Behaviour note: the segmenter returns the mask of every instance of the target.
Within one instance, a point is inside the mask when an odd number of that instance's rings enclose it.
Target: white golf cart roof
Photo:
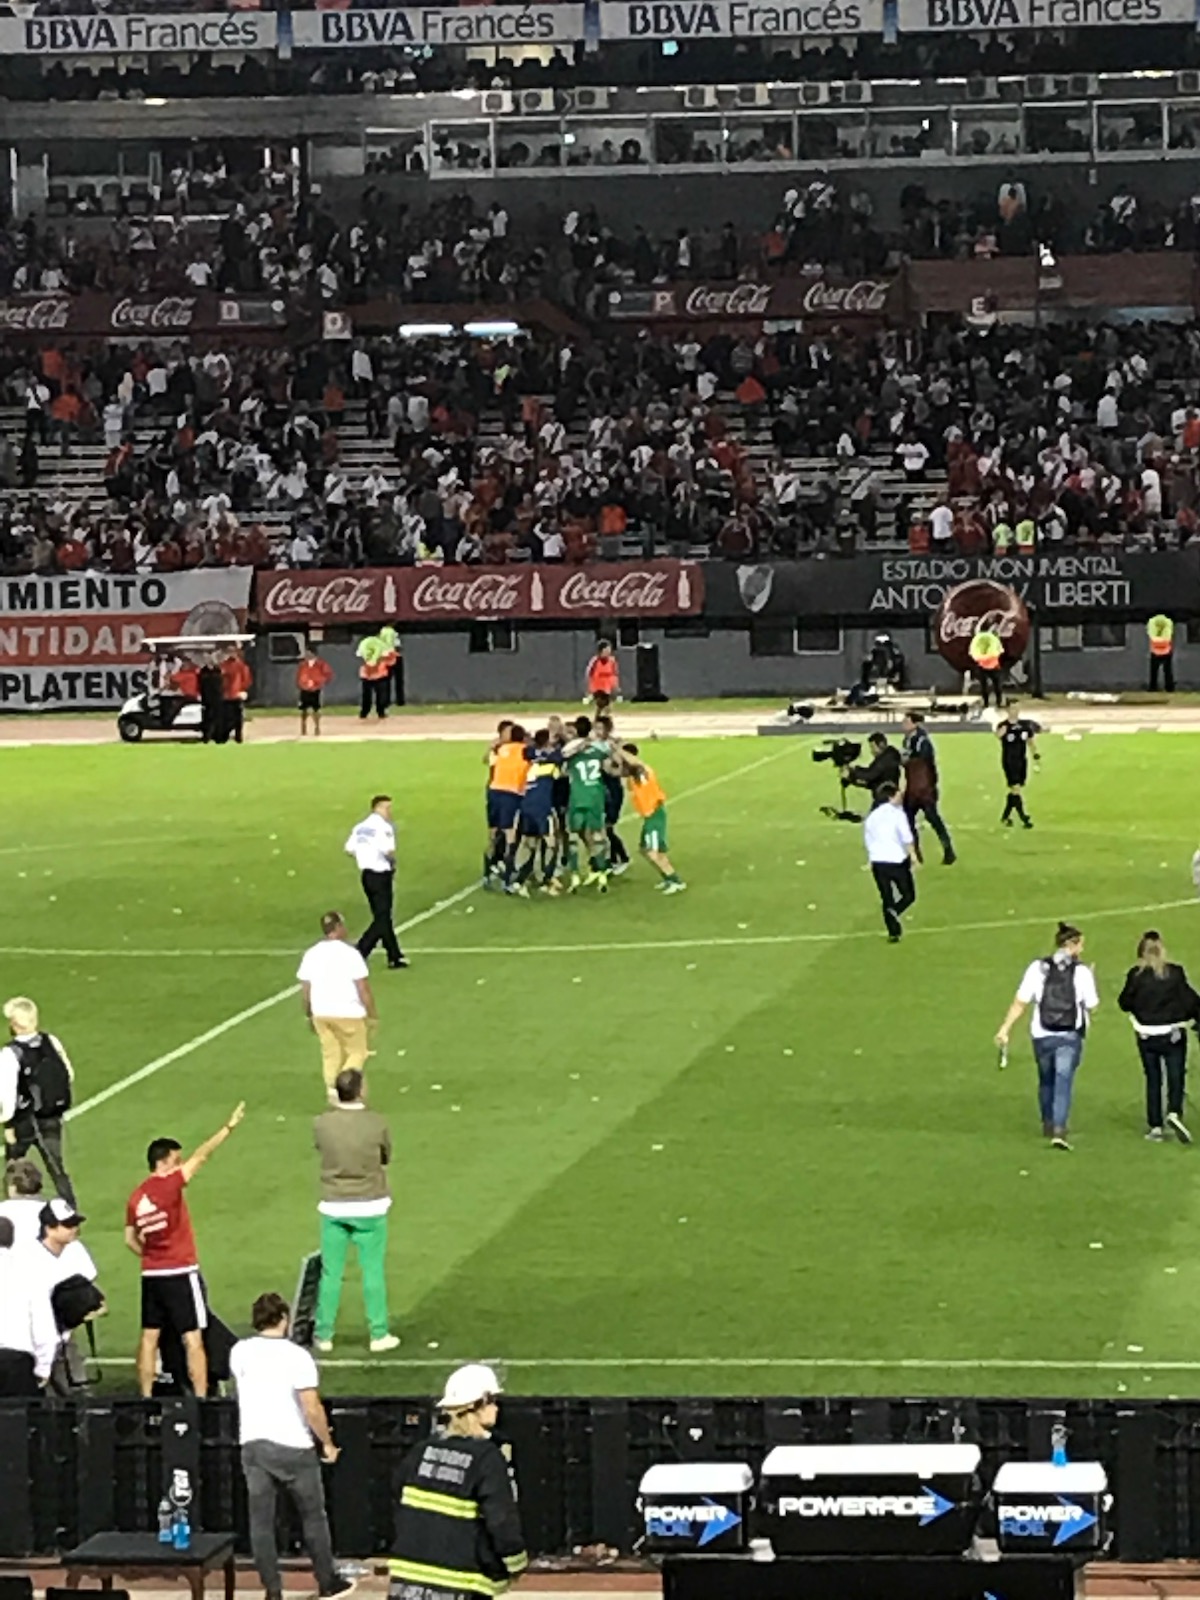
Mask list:
[[[251,642],[255,636],[250,634],[237,634],[203,635],[196,634],[176,637],[145,637],[143,643],[146,648],[189,648],[237,645]]]

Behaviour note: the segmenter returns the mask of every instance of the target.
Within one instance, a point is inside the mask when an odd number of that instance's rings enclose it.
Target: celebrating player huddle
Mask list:
[[[658,888],[671,895],[685,889],[667,854],[666,796],[652,768],[640,759],[637,746],[617,740],[610,717],[581,716],[568,723],[553,715],[531,737],[519,723],[503,720],[486,757],[489,767],[487,802],[488,845],[484,858],[484,886],[529,899],[531,880],[550,897],[592,886],[606,895],[611,879],[627,870],[631,860],[617,829],[626,788],[642,823],[640,850],[660,874]]]

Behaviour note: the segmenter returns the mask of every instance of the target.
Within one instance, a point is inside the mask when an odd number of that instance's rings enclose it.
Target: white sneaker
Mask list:
[[[328,1354],[332,1352],[334,1348],[334,1343],[332,1339],[323,1340],[318,1338],[315,1342],[315,1349],[322,1354]]]
[[[679,880],[672,882],[666,882],[663,886],[663,893],[667,895],[677,894],[686,890],[687,884]]]
[[[1168,1113],[1166,1123],[1179,1141],[1184,1144],[1191,1144],[1192,1136],[1179,1115],[1175,1113]]]
[[[393,1334],[388,1334],[382,1337],[370,1340],[370,1353],[374,1355],[384,1354],[398,1348],[401,1342],[400,1338]]]

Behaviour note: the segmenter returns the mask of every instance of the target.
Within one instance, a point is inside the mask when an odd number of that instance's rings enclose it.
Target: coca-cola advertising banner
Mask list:
[[[345,571],[262,571],[256,577],[255,614],[260,625],[352,626],[393,621],[403,623],[465,623],[482,618],[530,621],[612,618],[664,618],[701,613],[705,605],[704,567],[699,563],[670,560],[577,566],[548,565],[487,568],[455,566]]]
[[[996,634],[1002,642],[1002,663],[1007,668],[1014,666],[1028,647],[1031,625],[1026,604],[1012,587],[990,581],[969,581],[949,589],[934,615],[931,634],[935,647],[956,672],[968,673],[974,665],[970,652],[971,643],[976,634],[986,629]]]
[[[1063,550],[1047,551],[1038,560],[1023,556],[873,555],[789,562],[705,563],[705,616],[722,620],[755,617],[862,617],[866,619],[925,619],[937,611],[949,592],[962,583],[989,582],[1011,587],[1026,603],[1059,615],[1150,614],[1162,610],[1174,616],[1200,615],[1200,550],[1190,548],[1180,551],[1144,552]]]
[[[752,319],[760,321],[835,320],[886,317],[897,312],[899,296],[896,279],[872,278],[844,282],[793,276],[766,282],[701,283],[615,289],[609,294],[608,313],[614,319],[643,321],[678,320],[682,321]]]
[[[99,293],[51,293],[19,295],[0,300],[0,336],[60,333],[68,336],[114,338],[168,338],[207,333],[235,333],[253,330],[283,330],[288,322],[286,302],[273,297],[235,297],[213,294],[116,296]]]
[[[118,707],[131,695],[145,687],[148,658],[145,637],[231,633],[245,630],[252,574],[251,568],[219,568],[158,575],[81,574],[76,576],[0,578],[0,708],[7,711]]]

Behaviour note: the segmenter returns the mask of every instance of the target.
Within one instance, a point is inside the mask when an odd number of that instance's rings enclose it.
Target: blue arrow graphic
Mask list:
[[[1097,1523],[1098,1518],[1076,1503],[1059,1494],[1058,1498],[1061,1505],[1071,1508],[1077,1513],[1076,1517],[1057,1525],[1055,1537],[1053,1543],[1055,1547],[1076,1537],[1085,1532]]]
[[[719,1506],[721,1515],[704,1523],[700,1536],[697,1542],[697,1548],[702,1548],[715,1539],[740,1524],[742,1518],[726,1506]],[[717,1503],[708,1497],[704,1497],[704,1504],[716,1507]]]
[[[948,1500],[929,1487],[922,1485],[922,1492],[934,1502],[933,1510],[922,1516],[918,1525],[922,1527],[955,1509],[955,1503]]]

